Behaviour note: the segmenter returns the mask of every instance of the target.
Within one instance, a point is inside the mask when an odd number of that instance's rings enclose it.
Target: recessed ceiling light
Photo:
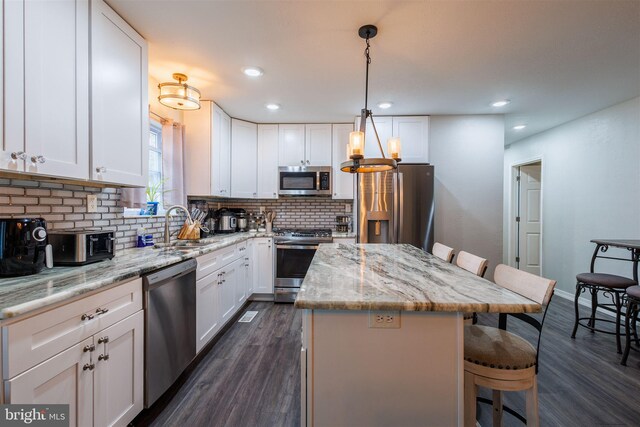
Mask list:
[[[378,107],[382,109],[386,109],[390,108],[393,104],[392,102],[386,101],[384,102],[380,102],[378,105]]]
[[[248,66],[250,67],[244,67],[242,70],[244,74],[251,77],[256,77],[261,76],[265,73],[264,72],[261,68],[252,66]]]
[[[519,125],[513,126],[513,130],[519,131],[524,129],[525,127],[526,129],[526,125],[525,124],[521,124]]]
[[[273,111],[280,109],[280,105],[275,103],[269,103],[265,105],[266,108]]]
[[[494,107],[501,107],[505,106],[510,103],[510,100],[506,99],[505,100],[501,100],[493,102],[491,105]]]

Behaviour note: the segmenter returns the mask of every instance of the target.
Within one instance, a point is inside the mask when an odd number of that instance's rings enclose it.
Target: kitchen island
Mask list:
[[[409,245],[365,244],[322,244],[318,249],[305,278],[295,303],[296,308],[304,309],[301,359],[302,375],[302,424],[310,426],[352,426],[361,425],[446,426],[463,425],[463,391],[464,312],[540,312],[540,305]]]

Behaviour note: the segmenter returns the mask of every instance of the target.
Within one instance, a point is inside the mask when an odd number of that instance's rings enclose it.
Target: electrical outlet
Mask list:
[[[261,206],[259,208],[259,213],[262,214],[265,212],[265,207]]]
[[[345,203],[345,213],[351,213],[352,209],[352,205],[347,203],[346,205]]]
[[[93,213],[97,212],[97,195],[95,195],[89,194],[91,195],[87,195],[87,212],[89,213]]]
[[[369,328],[379,328],[396,329],[400,328],[400,311],[369,311]]]

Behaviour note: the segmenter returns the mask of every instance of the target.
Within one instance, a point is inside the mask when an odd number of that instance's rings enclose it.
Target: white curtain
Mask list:
[[[163,199],[163,205],[165,209],[176,204],[186,205],[186,200],[184,184],[184,126],[167,119],[163,124],[162,129],[162,146],[163,178],[165,179]]]

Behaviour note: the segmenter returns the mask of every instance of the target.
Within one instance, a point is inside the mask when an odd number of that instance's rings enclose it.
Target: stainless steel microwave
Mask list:
[[[286,166],[284,167],[279,167],[279,190],[278,194],[281,196],[321,196],[330,197],[332,194],[332,167],[294,166]]]

